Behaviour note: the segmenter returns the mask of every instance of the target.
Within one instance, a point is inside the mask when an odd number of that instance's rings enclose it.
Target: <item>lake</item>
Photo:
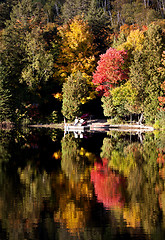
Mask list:
[[[49,240],[74,240],[78,239],[89,240],[132,239],[165,239],[165,137],[163,133],[158,131],[145,133],[123,132],[114,131],[104,132],[87,132],[81,135],[71,133],[64,135],[64,132],[56,129],[40,129],[31,128],[22,130],[14,129],[8,131],[0,129],[0,240],[36,240],[40,239]]]

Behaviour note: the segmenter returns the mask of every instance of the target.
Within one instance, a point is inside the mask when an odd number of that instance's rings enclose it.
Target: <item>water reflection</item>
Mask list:
[[[164,239],[165,227],[165,138],[163,133],[159,132],[142,134],[141,140],[137,134],[128,134],[120,132],[110,132],[97,134],[91,133],[85,138],[75,138],[73,134],[68,134],[64,137],[63,133],[56,130],[44,130],[30,129],[26,131],[13,130],[8,132],[1,130],[0,135],[0,238],[6,240],[27,239],[31,240],[42,239],[120,239],[126,238],[131,239]]]

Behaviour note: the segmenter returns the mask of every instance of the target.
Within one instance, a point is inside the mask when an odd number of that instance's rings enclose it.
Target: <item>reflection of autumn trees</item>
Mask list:
[[[4,176],[4,180],[7,183],[1,183],[1,189],[3,185],[8,187],[8,191],[3,190],[0,194],[0,216],[2,223],[3,228],[8,232],[9,238],[14,240],[20,239],[24,239],[26,235],[31,239],[34,239],[35,235],[34,234],[35,230],[38,226],[40,219],[40,213],[44,207],[43,202],[49,199],[51,191],[49,177],[46,172],[40,173],[29,164],[23,169],[18,168],[17,182],[20,177],[20,185],[16,184],[11,177]]]
[[[85,227],[87,221],[90,215],[90,200],[92,200],[93,196],[92,185],[90,185],[88,181],[82,178],[79,182],[75,182],[67,178],[64,173],[60,173],[59,175],[52,175],[52,183],[53,189],[57,198],[56,200],[59,201],[58,208],[58,209],[54,211],[54,222],[58,222],[72,234],[75,235],[82,231]]]
[[[114,149],[113,150],[111,154],[111,159],[109,163],[109,166],[117,170],[125,176],[128,176],[132,170],[136,168],[136,165],[139,165],[142,161],[141,148],[139,143],[133,143],[126,146],[123,149],[123,151],[121,151]]]
[[[91,145],[88,145],[85,139],[75,139],[69,134],[64,137],[61,142],[62,146],[60,149],[59,136],[56,142],[49,142],[47,136],[40,138],[39,134],[34,137],[30,137],[30,134],[20,138],[15,133],[12,142],[10,134],[0,136],[1,143],[0,148],[0,219],[2,227],[6,232],[10,240],[23,239],[35,239],[41,225],[49,235],[49,240],[53,231],[59,240],[62,234],[69,236],[68,240],[73,237],[83,239],[106,239],[110,236],[116,236],[123,233],[134,234],[152,234],[160,232],[157,226],[164,230],[165,225],[165,181],[164,148],[164,134],[156,132],[154,133],[146,133],[143,137],[143,144],[138,142],[136,136],[127,136],[122,133],[118,134],[114,133],[104,138],[100,156],[102,157],[97,159],[95,154],[90,152]],[[14,148],[11,150],[11,141]],[[97,140],[95,137],[94,146]]]
[[[78,142],[73,136],[67,135],[63,138],[62,143],[62,156],[61,165],[62,169],[65,173],[67,177],[69,177],[70,180],[79,181],[84,178],[85,175],[89,176],[89,170],[88,165],[89,167],[92,161],[93,163],[96,158],[94,154],[88,152],[83,148],[79,148],[79,146]]]
[[[157,159],[157,164],[159,167],[159,173],[160,181],[158,186],[156,186],[156,189],[159,195],[159,204],[161,211],[162,209],[163,217],[163,222],[162,220],[163,230],[165,227],[165,136],[164,132],[155,132],[155,136],[157,139],[157,150],[158,154]]]
[[[117,174],[110,169],[108,169],[107,162],[104,158],[103,163],[104,164],[96,163],[95,163],[94,167],[91,172],[91,179],[94,184],[95,192],[98,202],[102,202],[107,209],[110,209],[116,207],[123,207],[124,205],[125,199],[123,193],[123,192],[125,188],[125,180],[121,175]]]
[[[89,218],[90,214],[90,209],[91,201],[93,198],[93,190],[92,185],[89,180],[90,168],[91,163],[95,160],[95,155],[87,151],[83,148],[79,146],[79,142],[73,137],[67,134],[62,140],[62,155],[61,164],[62,172],[58,175],[52,175],[53,190],[58,197],[59,204],[59,208],[54,212],[54,218],[55,222],[60,222],[60,224],[66,228],[71,234],[76,235],[80,233],[85,227],[86,223]]]
[[[163,171],[163,155],[162,157],[163,151],[157,148],[158,139],[154,139],[153,135],[146,133],[143,145],[137,142],[133,142],[127,141],[127,144],[123,144],[120,136],[118,143],[116,144],[113,143],[117,140],[112,137],[103,141],[102,152],[102,156],[106,156],[109,161],[108,166],[122,175],[127,178],[126,191],[126,195],[125,202],[123,210],[123,218],[127,226],[127,227],[136,228],[142,227],[146,233],[153,233],[156,229],[156,227],[159,222],[159,217],[161,213],[159,206],[159,201],[163,209],[163,204],[164,200],[163,198],[164,194],[163,190],[159,198],[158,192],[162,189],[162,183],[160,183],[159,174],[162,174],[161,170]],[[99,189],[101,193],[100,196],[107,196],[104,192],[104,188],[100,187]],[[103,166],[100,170],[100,181],[98,178],[98,182],[101,186],[101,178],[103,174],[102,170]],[[161,165],[161,168],[159,171],[157,162]],[[111,183],[106,186],[107,190],[112,183],[111,179]],[[99,194],[97,192],[95,186],[95,191],[98,198]],[[123,188],[122,183],[120,188]],[[94,171],[96,172],[97,167]],[[118,188],[116,186],[115,190]],[[104,179],[105,186],[106,184]],[[115,184],[112,186],[115,187]],[[105,191],[108,193],[108,190]],[[119,146],[121,143],[121,147]]]
[[[124,208],[123,211],[123,216],[124,220],[126,223],[127,227],[134,228],[139,228],[141,226],[141,222],[140,207],[138,203],[135,204],[131,205],[128,205],[130,206]]]
[[[39,170],[40,159],[38,154],[39,150],[38,148],[33,148],[32,144],[34,139],[24,133],[18,133],[13,130],[13,136],[11,131],[9,134],[4,132],[1,143],[0,148],[0,152],[2,149],[2,154],[0,158],[0,174],[1,172],[0,181],[0,217],[1,225],[8,237],[4,239],[14,240],[21,239],[36,239],[36,232],[39,224],[41,220],[41,212],[44,211],[45,203],[49,201],[51,193],[50,176],[43,168]],[[47,231],[50,231],[49,226]],[[40,145],[39,141],[36,142]]]

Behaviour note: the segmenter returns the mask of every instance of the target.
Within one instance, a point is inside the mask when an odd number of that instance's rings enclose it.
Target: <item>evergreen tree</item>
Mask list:
[[[3,82],[3,81],[2,77],[4,73],[2,69],[2,67],[0,67],[0,97],[1,95],[0,100],[0,122],[4,121],[11,120],[11,117],[12,109],[10,109],[11,104],[10,106],[11,95],[9,91],[10,90],[5,89]]]
[[[154,25],[150,25],[146,33],[147,33],[144,44],[145,63],[145,67],[148,80],[145,90],[147,97],[146,95],[145,102],[145,116],[151,118],[149,119],[154,120],[156,115],[158,111],[159,101],[158,103],[158,98],[160,94],[161,88],[161,84],[163,80],[160,73],[159,74],[158,70],[161,65],[161,59],[162,55],[165,45],[165,41],[164,41],[161,28],[159,26],[152,24]]]
[[[146,75],[145,68],[145,64],[142,52],[137,51],[135,52],[134,53],[133,58],[131,62],[130,71],[130,80],[132,85],[134,89],[136,89],[137,94],[137,98],[136,100],[139,107],[138,108],[138,112],[144,112],[144,107],[145,107],[144,103],[146,95],[145,89],[147,84],[148,79]]]
[[[67,119],[72,120],[77,116],[80,116],[81,113],[81,109],[80,108],[82,104],[83,98],[87,98],[86,97],[88,93],[88,89],[86,80],[81,72],[76,72],[78,73],[72,74],[68,77],[67,83],[66,81],[63,85],[63,98],[62,109],[62,113]]]
[[[96,0],[92,0],[89,7],[88,11],[85,18],[91,28],[92,32],[94,36],[94,42],[96,46],[97,46],[96,51],[97,54],[104,53],[109,47],[111,43],[110,34],[111,36],[112,31],[110,18],[108,14],[102,7],[98,6],[98,4]]]
[[[25,110],[26,106],[30,103],[34,103],[38,102],[41,98],[41,92],[43,87],[45,83],[49,78],[52,74],[53,62],[53,58],[52,54],[47,50],[50,49],[50,43],[47,44],[48,40],[48,34],[49,28],[46,24],[47,22],[47,18],[42,8],[31,0],[24,1],[18,3],[13,9],[11,16],[11,20],[8,21],[6,27],[2,33],[1,44],[0,48],[1,52],[1,65],[3,66],[5,74],[4,73],[6,87],[10,90],[12,97],[12,108],[15,113],[15,117],[20,113],[22,114]]]
[[[141,106],[142,111],[144,111],[144,115],[146,119],[151,121],[154,120],[158,111],[159,103],[158,98],[160,94],[161,88],[161,84],[163,80],[161,74],[158,70],[161,66],[161,58],[164,47],[164,41],[161,28],[157,25],[151,24],[145,34],[145,38],[143,44],[143,48],[140,53],[140,51],[135,51],[133,55],[134,55],[134,59],[131,64],[130,71],[131,82],[133,86],[138,92],[138,100]]]
[[[3,0],[5,1],[0,1],[0,30],[4,28],[5,28],[5,24],[6,20],[9,20],[10,18],[10,14],[12,10],[13,6],[15,6],[18,2],[18,0]]]
[[[65,23],[74,18],[75,16],[80,15],[80,16],[82,15],[86,16],[90,5],[90,2],[92,1],[88,0],[75,0],[69,1],[71,0],[66,0],[64,4],[63,3],[62,12],[62,17]]]

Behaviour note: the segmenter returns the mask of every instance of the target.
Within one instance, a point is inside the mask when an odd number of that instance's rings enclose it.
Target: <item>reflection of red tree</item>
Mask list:
[[[161,149],[157,149],[159,150],[157,159],[157,163],[162,164],[164,165],[165,159],[165,155],[162,149],[162,152]]]
[[[159,176],[163,179],[165,179],[165,149],[163,148],[159,148],[157,149],[158,153],[157,162],[159,166]]]
[[[107,209],[114,207],[123,207],[124,203],[124,198],[122,193],[125,183],[125,179],[123,178],[119,175],[113,172],[109,169],[108,170],[107,162],[104,158],[103,160],[103,164],[97,163],[95,163],[94,167],[91,172],[91,181],[94,183],[95,193],[97,196],[97,198],[98,202],[102,202]]]

